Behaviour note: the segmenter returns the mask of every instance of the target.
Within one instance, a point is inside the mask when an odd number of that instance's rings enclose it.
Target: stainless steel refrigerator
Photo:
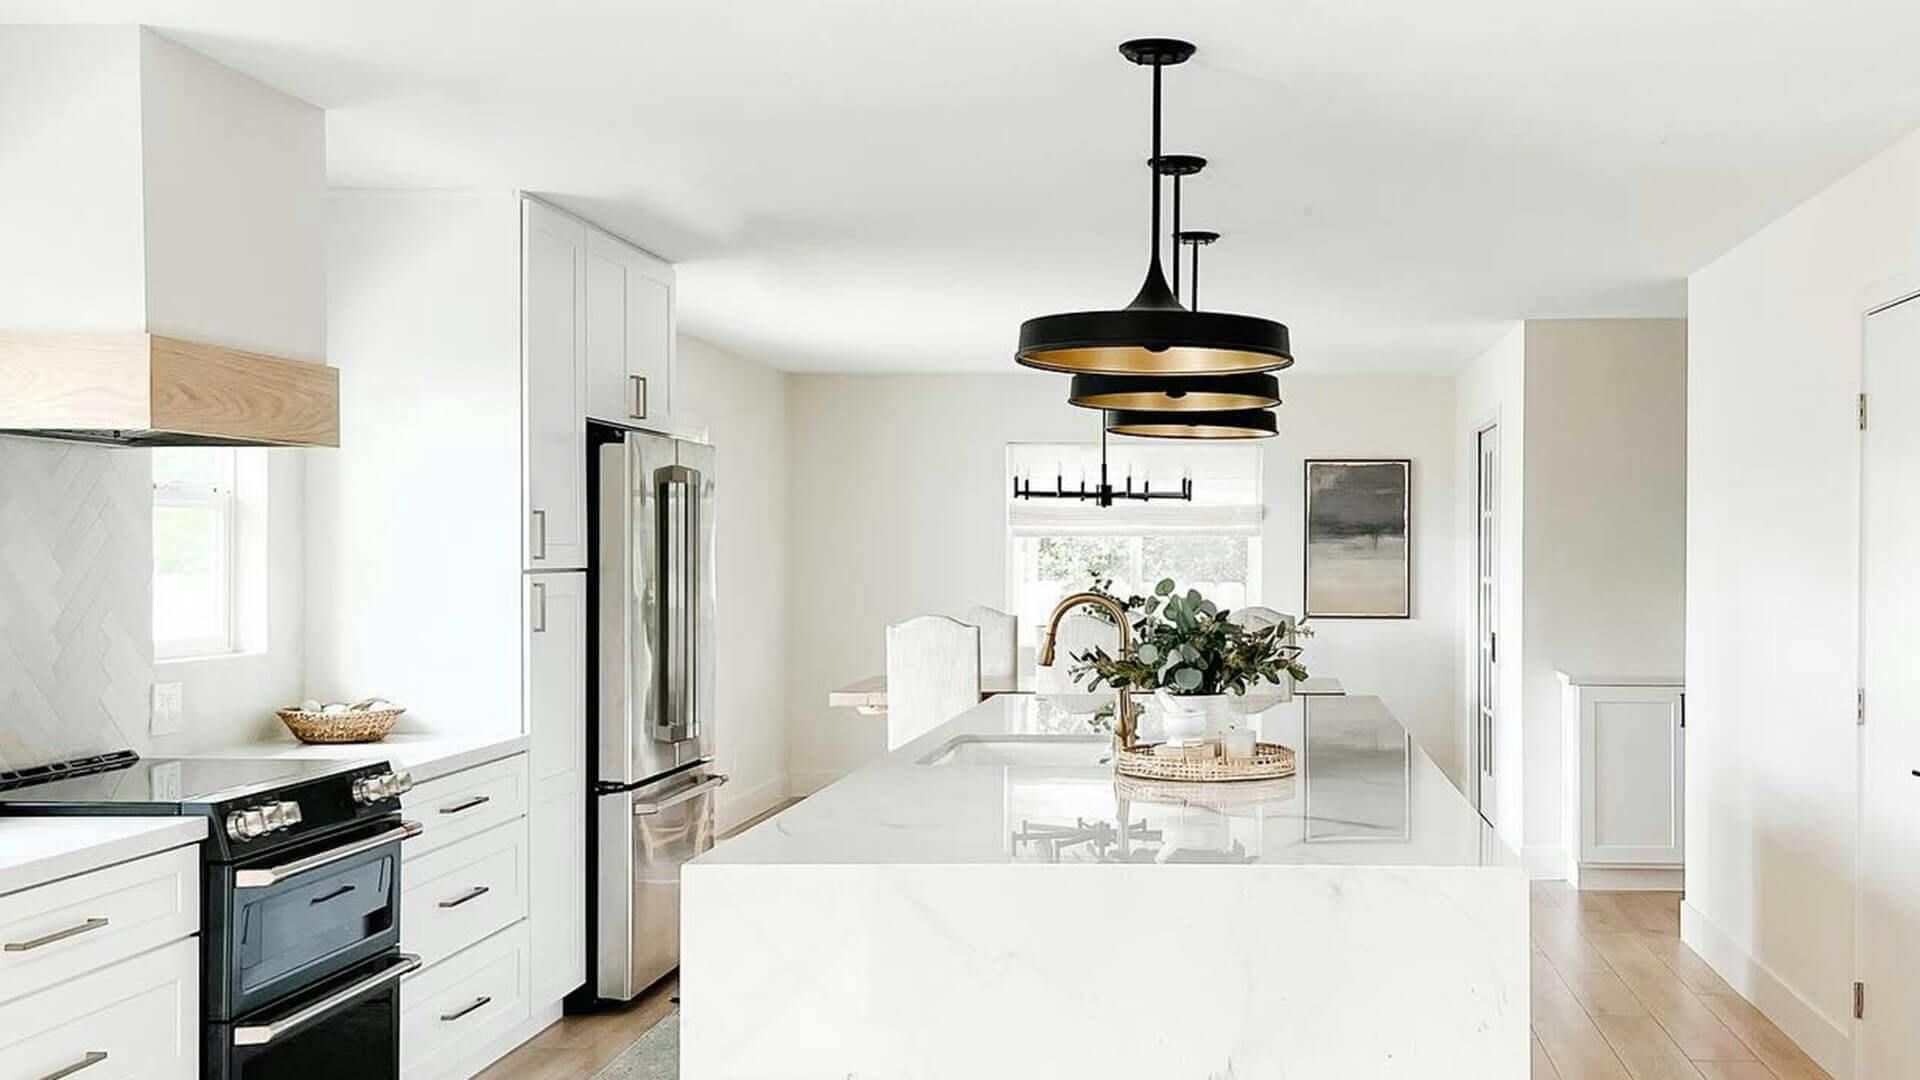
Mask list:
[[[589,689],[594,778],[589,809],[588,964],[592,977],[582,996],[593,1004],[630,1000],[679,964],[680,866],[713,844],[715,791],[728,780],[714,770],[715,704],[715,450],[710,446],[597,423],[589,427],[590,526],[594,539],[589,561],[590,652],[596,659]]]

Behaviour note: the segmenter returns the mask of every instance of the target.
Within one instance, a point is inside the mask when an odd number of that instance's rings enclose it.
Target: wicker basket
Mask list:
[[[308,744],[331,744],[377,742],[387,736],[405,709],[400,707],[331,713],[311,712],[297,708],[278,709],[276,714],[297,739]]]
[[[1186,782],[1223,782],[1276,779],[1293,775],[1295,770],[1295,755],[1291,748],[1277,743],[1256,743],[1254,757],[1246,759],[1162,757],[1155,754],[1155,743],[1115,750],[1114,769],[1120,774],[1141,779]]]

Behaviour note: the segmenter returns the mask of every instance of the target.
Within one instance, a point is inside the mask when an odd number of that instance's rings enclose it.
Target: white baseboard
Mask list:
[[[788,777],[781,775],[772,778],[752,788],[730,793],[727,787],[723,787],[715,809],[715,825],[718,833],[723,834],[787,800],[790,783]]]
[[[1530,880],[1565,880],[1567,876],[1566,850],[1560,846],[1531,845],[1523,847],[1521,852],[1523,864]]]
[[[1684,870],[1678,867],[1662,868],[1582,867],[1575,866],[1572,883],[1576,889],[1616,891],[1681,891],[1684,886]]]
[[[795,771],[790,777],[791,795],[797,797],[809,796],[846,775],[844,770]]]
[[[1852,1023],[1828,1016],[1750,954],[1694,906],[1683,899],[1681,907],[1681,939],[1711,965],[1732,988],[1743,995],[1836,1080],[1848,1080],[1852,1075]]]

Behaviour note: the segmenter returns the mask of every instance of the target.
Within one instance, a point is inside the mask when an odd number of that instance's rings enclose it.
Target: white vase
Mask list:
[[[1171,693],[1163,688],[1154,692],[1165,740],[1169,745],[1181,746],[1198,744],[1218,735],[1233,725],[1237,695],[1181,695]]]

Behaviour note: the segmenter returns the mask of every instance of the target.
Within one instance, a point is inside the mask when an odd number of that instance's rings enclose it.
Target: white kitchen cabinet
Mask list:
[[[587,416],[611,422],[661,428],[671,417],[674,334],[674,272],[671,266],[606,233],[587,228],[584,283]]]
[[[0,1078],[24,1080],[56,1076],[75,1076],[83,1080],[192,1080],[199,1075],[200,1029],[199,1003],[200,971],[198,938],[188,937],[0,1006]]]
[[[586,563],[585,427],[586,389],[586,277],[588,230],[581,222],[541,203],[526,201],[524,207],[523,330],[526,519],[523,567],[530,570],[583,568]]]
[[[586,652],[586,574],[543,574],[529,577],[526,698],[532,797],[529,817],[532,873],[530,927],[534,1001],[553,1000],[579,986],[585,979],[585,750],[587,657]]]
[[[1654,677],[1584,676],[1561,672],[1568,800],[1569,880],[1583,888],[1678,888],[1684,859],[1684,690],[1678,679]]]

